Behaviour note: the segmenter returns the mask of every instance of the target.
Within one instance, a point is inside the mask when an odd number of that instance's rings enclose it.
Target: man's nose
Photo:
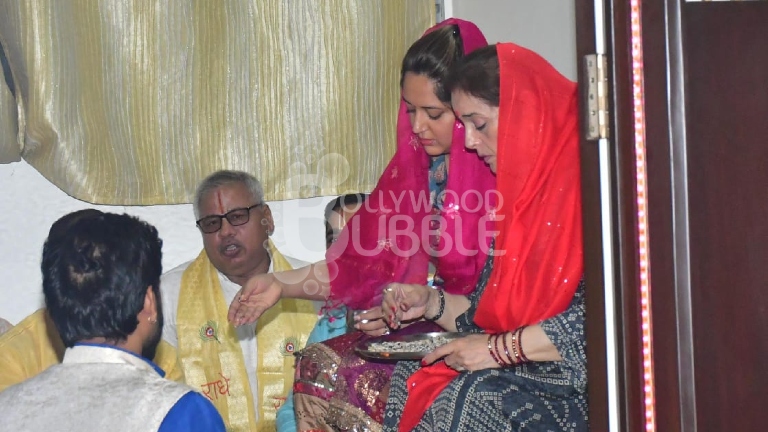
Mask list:
[[[219,231],[219,235],[224,236],[229,236],[233,234],[235,230],[235,229],[226,218],[223,218],[221,222],[221,228]]]

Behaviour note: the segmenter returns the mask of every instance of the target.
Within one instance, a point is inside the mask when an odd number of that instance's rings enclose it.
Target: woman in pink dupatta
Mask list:
[[[247,283],[240,299],[230,310],[230,319],[239,324],[253,320],[281,297],[327,299],[331,308],[344,306],[352,310],[366,310],[356,316],[357,331],[310,346],[301,352],[293,388],[298,430],[380,430],[394,364],[370,362],[358,357],[354,350],[361,341],[388,331],[379,310],[383,289],[392,282],[427,284],[430,261],[436,269],[435,282],[448,292],[467,295],[474,289],[488,252],[495,181],[485,164],[463,147],[464,131],[450,107],[450,95],[442,85],[452,64],[462,56],[488,43],[475,24],[452,18],[432,28],[410,48],[403,61],[401,80],[403,98],[398,115],[396,152],[367,201],[350,220],[336,243],[329,249],[325,261],[287,274],[262,275]],[[421,320],[400,331],[411,333],[437,330],[437,325]],[[435,103],[421,104],[419,94],[427,93]],[[409,101],[408,91],[418,94]]]

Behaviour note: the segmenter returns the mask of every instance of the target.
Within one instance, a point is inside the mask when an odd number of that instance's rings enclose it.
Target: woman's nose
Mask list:
[[[423,114],[416,112],[413,117],[412,124],[412,132],[418,135],[426,130],[426,124],[423,117]]]
[[[475,139],[474,134],[469,131],[469,130],[465,129],[465,147],[469,149],[475,149],[478,143],[479,142]]]

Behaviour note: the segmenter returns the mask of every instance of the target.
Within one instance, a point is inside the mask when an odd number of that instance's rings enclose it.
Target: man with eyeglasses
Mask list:
[[[274,230],[274,224],[269,206],[265,203],[260,182],[250,174],[238,171],[219,171],[210,175],[198,186],[193,204],[196,222],[203,239],[204,249],[195,260],[184,264],[163,275],[161,283],[164,315],[163,339],[177,348],[181,366],[187,383],[201,392],[213,402],[230,430],[273,430],[277,408],[283,403],[293,381],[294,353],[304,344],[317,318],[315,307],[310,301],[289,299],[282,301],[254,324],[234,327],[227,320],[228,307],[243,284],[253,275],[291,269],[289,258],[282,256],[269,239]]]

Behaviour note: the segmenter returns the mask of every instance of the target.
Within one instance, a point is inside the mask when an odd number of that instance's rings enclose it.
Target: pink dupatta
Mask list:
[[[430,257],[429,222],[432,211],[429,199],[428,180],[430,159],[413,133],[405,105],[401,101],[397,123],[397,150],[367,201],[350,220],[338,240],[327,252],[326,259],[331,275],[331,290],[330,301],[332,305],[344,304],[353,309],[366,309],[381,303],[383,287],[392,282],[425,284],[427,280]],[[447,292],[461,294],[473,291],[486,259],[493,225],[488,214],[491,210],[495,179],[490,170],[476,154],[465,149],[463,125],[457,120],[454,126],[444,203],[435,265]],[[425,33],[446,25],[457,25],[462,40],[464,55],[487,44],[485,37],[473,23],[457,19],[449,19],[434,26]]]

